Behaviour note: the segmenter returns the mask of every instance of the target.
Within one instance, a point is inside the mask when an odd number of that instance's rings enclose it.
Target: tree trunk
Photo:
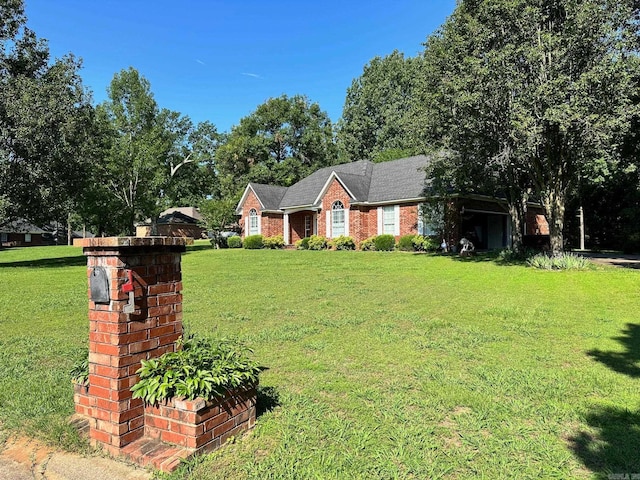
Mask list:
[[[154,214],[151,217],[151,230],[150,235],[153,236],[158,236],[158,215]]]
[[[521,254],[524,250],[523,238],[524,232],[524,227],[526,220],[526,211],[529,194],[518,189],[519,190],[509,189],[508,208],[512,223],[511,240],[512,245],[511,248],[516,252]]]
[[[130,214],[130,223],[132,230],[131,236],[135,236],[136,232],[135,217],[135,210],[132,206]]]
[[[512,224],[511,235],[511,247],[513,251],[519,253],[523,251],[523,217],[522,212],[518,204],[509,203],[508,208],[510,215]]]
[[[563,233],[566,197],[565,193],[559,188],[555,188],[550,190],[545,194],[544,201],[545,210],[549,226],[551,254],[555,256],[561,254],[564,250]]]

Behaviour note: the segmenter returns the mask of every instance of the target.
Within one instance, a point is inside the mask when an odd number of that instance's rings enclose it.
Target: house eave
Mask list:
[[[356,206],[377,206],[398,204],[403,203],[407,203],[424,202],[426,199],[426,197],[417,197],[415,198],[397,199],[385,201],[373,202],[366,201],[356,202],[357,201],[351,202],[351,205]]]

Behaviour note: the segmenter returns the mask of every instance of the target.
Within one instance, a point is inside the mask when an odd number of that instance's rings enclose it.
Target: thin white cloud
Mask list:
[[[206,63],[198,59],[195,59],[196,62],[202,65],[205,65],[206,67]]]
[[[259,75],[254,73],[249,73],[243,72],[242,75],[260,79],[263,78]]]

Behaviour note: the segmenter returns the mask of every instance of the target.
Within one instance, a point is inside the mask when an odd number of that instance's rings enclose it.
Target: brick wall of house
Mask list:
[[[369,222],[368,220],[371,209],[370,207],[362,206],[356,206],[351,209],[350,214],[350,235],[354,240],[357,246],[362,240],[369,237]]]
[[[350,196],[342,186],[336,179],[333,179],[322,199],[321,208],[318,214],[318,234],[325,237],[327,232],[326,217],[326,212],[331,210],[333,203],[340,200],[344,206],[345,210],[350,210]],[[349,212],[349,235],[351,236],[353,220],[352,217],[357,217],[354,210]]]
[[[43,237],[42,234],[31,234],[31,242],[25,242],[25,233],[6,233],[6,241],[1,242],[0,246],[5,247],[16,247],[39,246],[49,245],[48,244]]]
[[[400,236],[411,234],[414,235],[418,233],[418,223],[417,225],[418,217],[418,206],[417,202],[412,204],[402,205],[400,207]]]
[[[262,212],[260,202],[252,190],[250,190],[242,207],[242,215],[239,221],[240,226],[242,230],[242,238],[246,237],[248,234],[247,218],[251,209],[255,209],[260,216],[260,233],[265,237],[270,237],[276,235],[283,235],[283,215],[275,213]]]
[[[284,222],[282,214],[272,213],[263,213],[261,219],[261,234],[265,237],[269,237],[277,235],[283,235]]]
[[[242,215],[239,221],[239,224],[242,230],[241,234],[242,238],[244,238],[249,235],[248,230],[249,230],[249,226],[247,222],[247,218],[251,209],[255,209],[260,216],[261,212],[261,206],[259,201],[253,191],[249,190],[248,194],[242,207]]]

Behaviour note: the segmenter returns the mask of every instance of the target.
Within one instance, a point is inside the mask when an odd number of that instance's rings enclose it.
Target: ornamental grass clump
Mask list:
[[[226,340],[212,340],[192,336],[177,341],[178,351],[168,352],[157,358],[141,362],[141,368],[136,372],[141,379],[131,389],[134,398],[141,398],[146,404],[153,404],[176,397],[182,397],[192,400],[198,397],[208,400],[223,397],[226,392],[245,386],[255,385],[258,381],[258,376],[262,369],[249,355],[252,351],[238,342]]]
[[[551,256],[543,253],[539,253],[527,259],[526,264],[535,268],[547,270],[585,270],[593,267],[593,264],[587,259],[581,256],[570,253],[564,253]]]

